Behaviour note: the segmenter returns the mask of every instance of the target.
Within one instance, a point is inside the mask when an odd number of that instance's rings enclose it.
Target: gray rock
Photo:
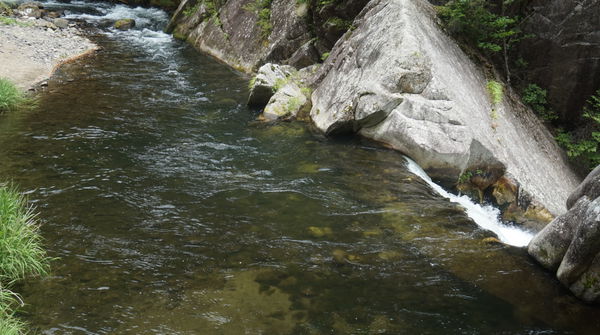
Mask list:
[[[349,31],[336,43],[327,60],[314,77],[313,84],[316,88],[312,96],[311,117],[316,127],[327,134],[354,132],[386,144],[408,155],[435,177],[455,179],[466,170],[483,168],[503,172],[512,176],[520,187],[518,193],[525,192],[555,215],[565,212],[565,199],[579,182],[553,138],[530,110],[506,97],[497,104],[492,103],[486,88],[487,78],[453,40],[440,30],[433,7],[424,0],[372,0],[353,22],[356,29]]]
[[[296,72],[293,67],[289,66],[268,63],[259,68],[259,69],[251,84],[248,105],[255,107],[261,107],[266,105],[279,87],[277,86],[283,86],[289,76]]]
[[[318,62],[320,58],[318,53],[314,46],[313,41],[309,41],[303,45],[287,60],[287,64],[299,69],[309,66]]]
[[[285,118],[295,117],[303,106],[307,103],[308,99],[304,94],[299,86],[295,82],[290,82],[277,91],[270,99],[262,114],[265,120],[275,120]]]
[[[584,180],[572,193],[567,200],[567,208],[571,209],[573,206],[581,197],[586,196],[591,199],[597,199],[600,195],[600,166],[598,166],[590,172]]]
[[[56,18],[51,21],[56,25],[56,27],[63,29],[68,27],[69,26],[69,22],[67,19],[61,18]]]

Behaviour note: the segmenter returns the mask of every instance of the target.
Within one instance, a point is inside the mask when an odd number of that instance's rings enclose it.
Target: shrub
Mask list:
[[[538,115],[543,119],[549,121],[555,120],[559,117],[552,110],[547,107],[547,91],[539,86],[535,84],[530,84],[526,86],[522,93],[522,98],[523,102],[530,106],[534,112]]]
[[[563,146],[566,150],[567,154],[572,160],[576,160],[579,166],[588,172],[600,163],[600,152],[599,148],[600,140],[600,89],[596,93],[589,97],[583,110],[582,116],[587,121],[584,127],[577,131],[569,132],[560,130],[556,138],[557,142]]]

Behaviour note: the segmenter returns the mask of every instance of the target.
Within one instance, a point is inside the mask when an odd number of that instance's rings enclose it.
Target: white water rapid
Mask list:
[[[526,247],[533,236],[532,233],[523,230],[517,227],[510,226],[505,224],[499,219],[500,211],[495,207],[488,205],[483,206],[475,203],[466,195],[458,196],[445,191],[442,187],[433,182],[423,169],[417,163],[405,156],[407,163],[407,168],[413,173],[423,180],[434,190],[440,195],[448,199],[452,202],[460,204],[465,210],[467,214],[476,224],[482,228],[493,232],[498,236],[499,240],[506,244],[518,247]]]

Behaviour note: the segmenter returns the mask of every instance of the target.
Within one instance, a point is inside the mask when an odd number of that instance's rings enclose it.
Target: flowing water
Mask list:
[[[157,9],[136,9],[105,3],[51,3],[47,6],[65,8],[70,18],[84,19],[101,28],[91,37],[104,49],[92,58],[64,66],[49,83],[35,110],[0,115],[0,178],[18,183],[39,211],[46,248],[54,259],[50,277],[29,281],[18,287],[28,305],[18,314],[42,334],[574,334],[597,334],[600,330],[600,310],[579,303],[553,279],[529,259],[523,248],[482,241],[495,234],[478,226],[493,230],[510,245],[526,245],[529,234],[498,222],[496,212],[446,192],[400,154],[354,138],[325,139],[300,122],[268,124],[255,121],[256,112],[245,108],[248,78],[160,32],[168,16]],[[106,20],[132,16],[138,24],[133,31],[119,32],[112,30]]]

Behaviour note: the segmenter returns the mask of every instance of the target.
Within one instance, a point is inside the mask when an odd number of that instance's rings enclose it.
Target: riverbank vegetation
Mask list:
[[[39,226],[32,208],[27,206],[26,199],[13,186],[0,184],[0,335],[16,335],[24,333],[24,324],[15,317],[15,311],[24,304],[19,295],[11,290],[16,282],[30,276],[45,275],[49,268],[49,260],[41,244],[41,238],[38,232]]]
[[[25,105],[28,100],[23,92],[16,87],[13,83],[6,79],[0,77],[0,112],[6,111],[13,110]]]

